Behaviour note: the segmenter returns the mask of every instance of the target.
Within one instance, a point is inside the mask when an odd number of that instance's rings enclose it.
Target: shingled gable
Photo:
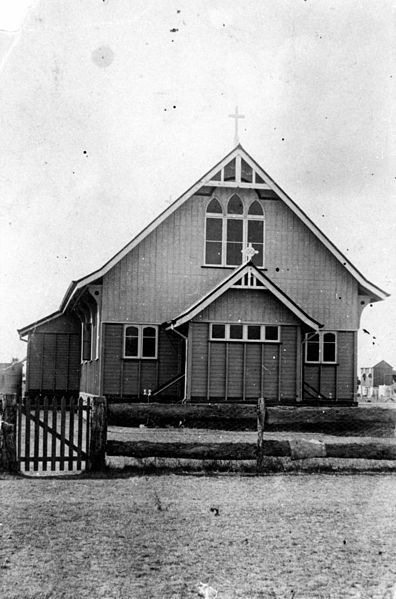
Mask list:
[[[269,291],[283,304],[300,320],[310,329],[317,330],[323,327],[318,321],[311,317],[290,298],[276,285],[267,276],[260,272],[253,263],[250,261],[239,267],[215,287],[173,320],[164,323],[169,330],[178,327],[194,318],[198,314],[232,287],[236,287],[246,275],[253,276],[260,285],[254,288]]]

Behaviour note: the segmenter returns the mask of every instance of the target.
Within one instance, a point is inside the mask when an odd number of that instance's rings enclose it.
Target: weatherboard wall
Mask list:
[[[356,355],[356,333],[352,331],[338,331],[337,336],[337,364],[304,364],[304,383],[306,383],[304,391],[304,398],[308,400],[316,398],[318,394],[322,395],[323,399],[342,400],[353,401],[355,396],[357,381],[357,374],[355,357]]]
[[[191,353],[189,399],[196,401],[253,401],[262,396],[274,402],[290,401],[295,402],[299,396],[297,368],[297,355],[300,350],[297,325],[281,325],[280,343],[262,343],[209,341],[209,322],[191,322],[190,328],[189,347]]]
[[[42,394],[67,394],[78,393],[80,382],[80,326],[78,320],[65,314],[38,327],[29,335],[27,353],[26,393],[33,395],[37,393]]]
[[[233,268],[204,267],[204,252],[205,211],[210,198],[196,195],[188,200],[144,239],[103,277],[103,321],[118,321],[162,323],[177,316],[208,292],[232,272]],[[341,264],[280,199],[261,200],[265,215],[265,274],[274,282],[309,315],[325,325],[328,330],[336,329],[353,330],[358,328],[358,286],[356,281]],[[218,189],[215,195],[220,199],[230,197],[236,190]],[[255,190],[239,190],[241,198],[257,198]]]
[[[123,337],[124,323],[107,323],[103,325],[104,342],[103,365],[103,394],[110,398],[124,399],[137,399],[148,400],[143,391],[149,391],[153,394],[184,371],[183,340],[173,333],[160,330],[158,344],[158,359],[132,359],[123,357]],[[167,389],[157,397],[161,399],[168,396],[183,399],[183,388],[184,380]]]

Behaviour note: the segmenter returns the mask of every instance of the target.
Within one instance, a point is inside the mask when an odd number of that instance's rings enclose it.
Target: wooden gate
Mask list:
[[[87,399],[38,397],[33,399],[27,398],[17,402],[16,422],[17,426],[17,458],[20,470],[47,471],[82,470],[87,468],[89,456],[91,425],[91,400]]]

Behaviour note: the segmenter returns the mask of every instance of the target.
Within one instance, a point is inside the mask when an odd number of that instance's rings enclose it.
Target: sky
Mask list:
[[[392,296],[364,310],[359,335],[359,366],[372,365],[384,358],[396,368],[396,310],[395,193],[396,189],[395,90],[395,3],[391,0],[218,0],[2,0],[0,7],[0,240],[1,248],[0,361],[24,357],[27,345],[19,340],[16,330],[56,310],[70,282],[98,268],[234,147],[233,121],[227,117],[237,105],[245,117],[239,130],[242,145],[367,278]]]

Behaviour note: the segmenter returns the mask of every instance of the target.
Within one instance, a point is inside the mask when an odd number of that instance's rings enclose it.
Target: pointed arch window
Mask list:
[[[264,267],[264,213],[261,203],[257,200],[246,204],[238,194],[233,194],[225,204],[224,209],[218,199],[214,198],[210,200],[206,212],[205,261],[205,265],[222,266],[237,266],[241,264],[243,259],[242,251],[250,242],[257,253],[253,258],[253,263],[260,267]]]
[[[223,210],[219,202],[216,198],[213,198],[208,205],[206,213],[206,235],[205,264],[216,265],[222,265],[223,255]]]

